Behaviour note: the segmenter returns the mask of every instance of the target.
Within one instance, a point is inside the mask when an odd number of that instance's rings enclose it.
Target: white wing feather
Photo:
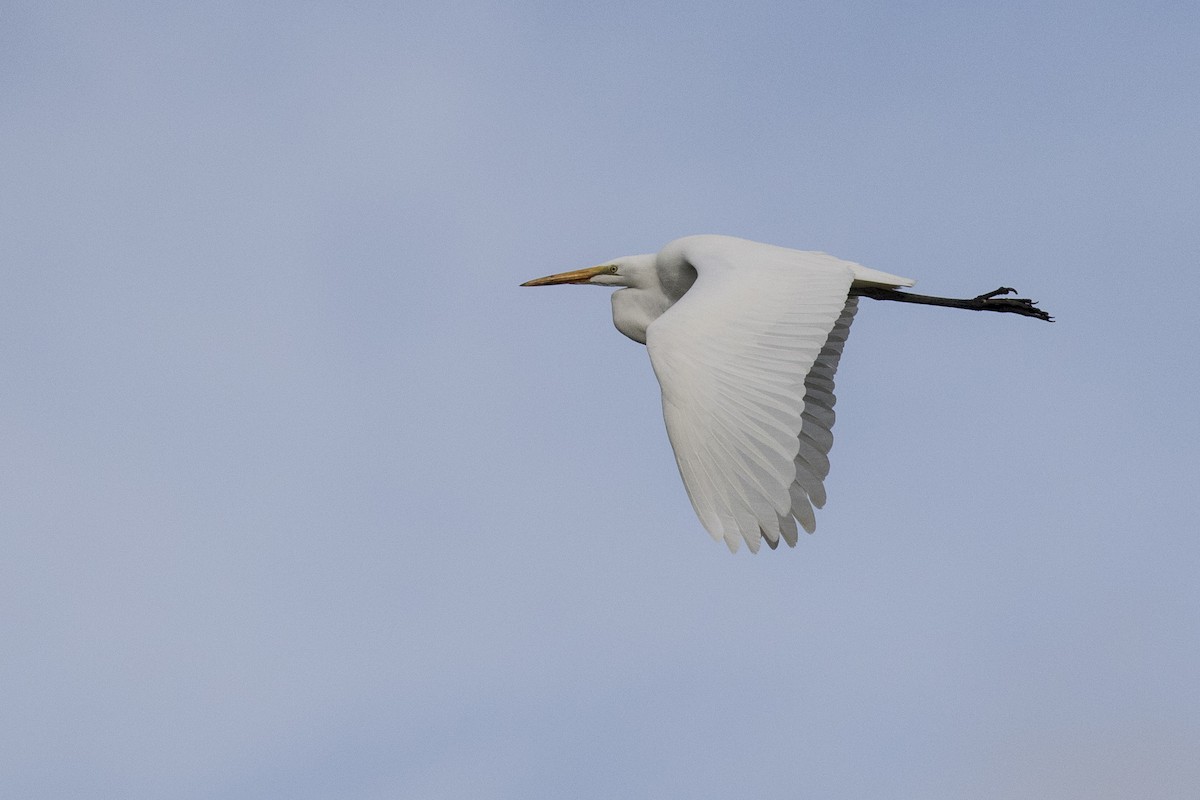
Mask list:
[[[711,534],[735,551],[742,540],[755,552],[764,537],[773,548],[781,538],[794,546],[797,536],[794,516],[808,532],[814,529],[812,505],[823,506],[833,419],[832,378],[856,305],[847,299],[856,265],[820,253],[804,252],[722,237],[694,237],[675,243],[698,277],[684,296],[647,328],[647,349],[662,389],[665,422],[683,481],[697,515]]]

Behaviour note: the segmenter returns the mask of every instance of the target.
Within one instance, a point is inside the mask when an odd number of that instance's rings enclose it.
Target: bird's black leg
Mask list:
[[[1005,286],[973,298],[959,299],[921,295],[889,288],[873,287],[852,288],[850,294],[878,300],[886,300],[938,306],[1019,314],[1052,322],[1053,318],[1045,311],[1037,307],[1035,301],[1023,298],[1012,298],[1002,296],[1015,293],[1014,289]]]

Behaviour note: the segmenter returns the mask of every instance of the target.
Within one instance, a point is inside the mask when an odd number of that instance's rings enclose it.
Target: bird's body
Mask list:
[[[684,484],[698,517],[711,534],[735,551],[742,540],[755,552],[764,539],[774,549],[781,539],[794,546],[797,540],[796,522],[811,533],[815,528],[814,509],[824,505],[834,418],[833,378],[861,293],[880,299],[921,298],[895,290],[915,282],[820,253],[795,250],[726,236],[704,235],[676,239],[656,254],[621,257],[597,267],[532,280],[523,285],[574,283],[622,287],[612,295],[614,325],[627,337],[646,345],[662,391],[665,423]],[[983,295],[963,307],[1014,310],[997,306],[1028,301],[994,301]]]
[[[614,325],[621,333],[642,344],[646,344],[649,325],[683,297],[696,281],[698,274],[695,262],[702,262],[710,269],[732,269],[746,276],[754,269],[770,263],[782,265],[804,265],[851,276],[854,285],[884,287],[912,286],[916,281],[884,273],[817,252],[799,251],[727,236],[697,235],[674,240],[658,253],[623,257],[609,262],[621,266],[620,279],[632,282],[610,284],[625,286],[612,294]],[[607,285],[605,280],[592,280],[594,284]]]

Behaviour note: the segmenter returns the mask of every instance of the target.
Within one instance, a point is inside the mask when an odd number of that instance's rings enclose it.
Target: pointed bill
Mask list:
[[[531,280],[521,284],[521,286],[537,286],[561,284],[585,284],[592,278],[604,274],[612,274],[615,268],[610,264],[565,272]]]

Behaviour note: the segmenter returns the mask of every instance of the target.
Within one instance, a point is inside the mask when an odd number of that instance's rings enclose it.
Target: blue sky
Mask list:
[[[0,795],[27,798],[796,798],[1179,798],[1200,785],[1200,514],[1197,510],[1197,327],[1191,283],[1200,250],[1200,16],[1192,4],[526,3],[68,4],[7,3],[0,28],[0,438],[0,719]],[[694,520],[665,438],[656,383],[643,350],[612,330],[606,292],[594,288],[518,289],[519,282],[708,231],[822,251],[919,280],[920,291],[962,297],[1010,284],[1041,301],[1058,323],[864,301],[842,361],[829,504],[795,550],[732,556]]]

